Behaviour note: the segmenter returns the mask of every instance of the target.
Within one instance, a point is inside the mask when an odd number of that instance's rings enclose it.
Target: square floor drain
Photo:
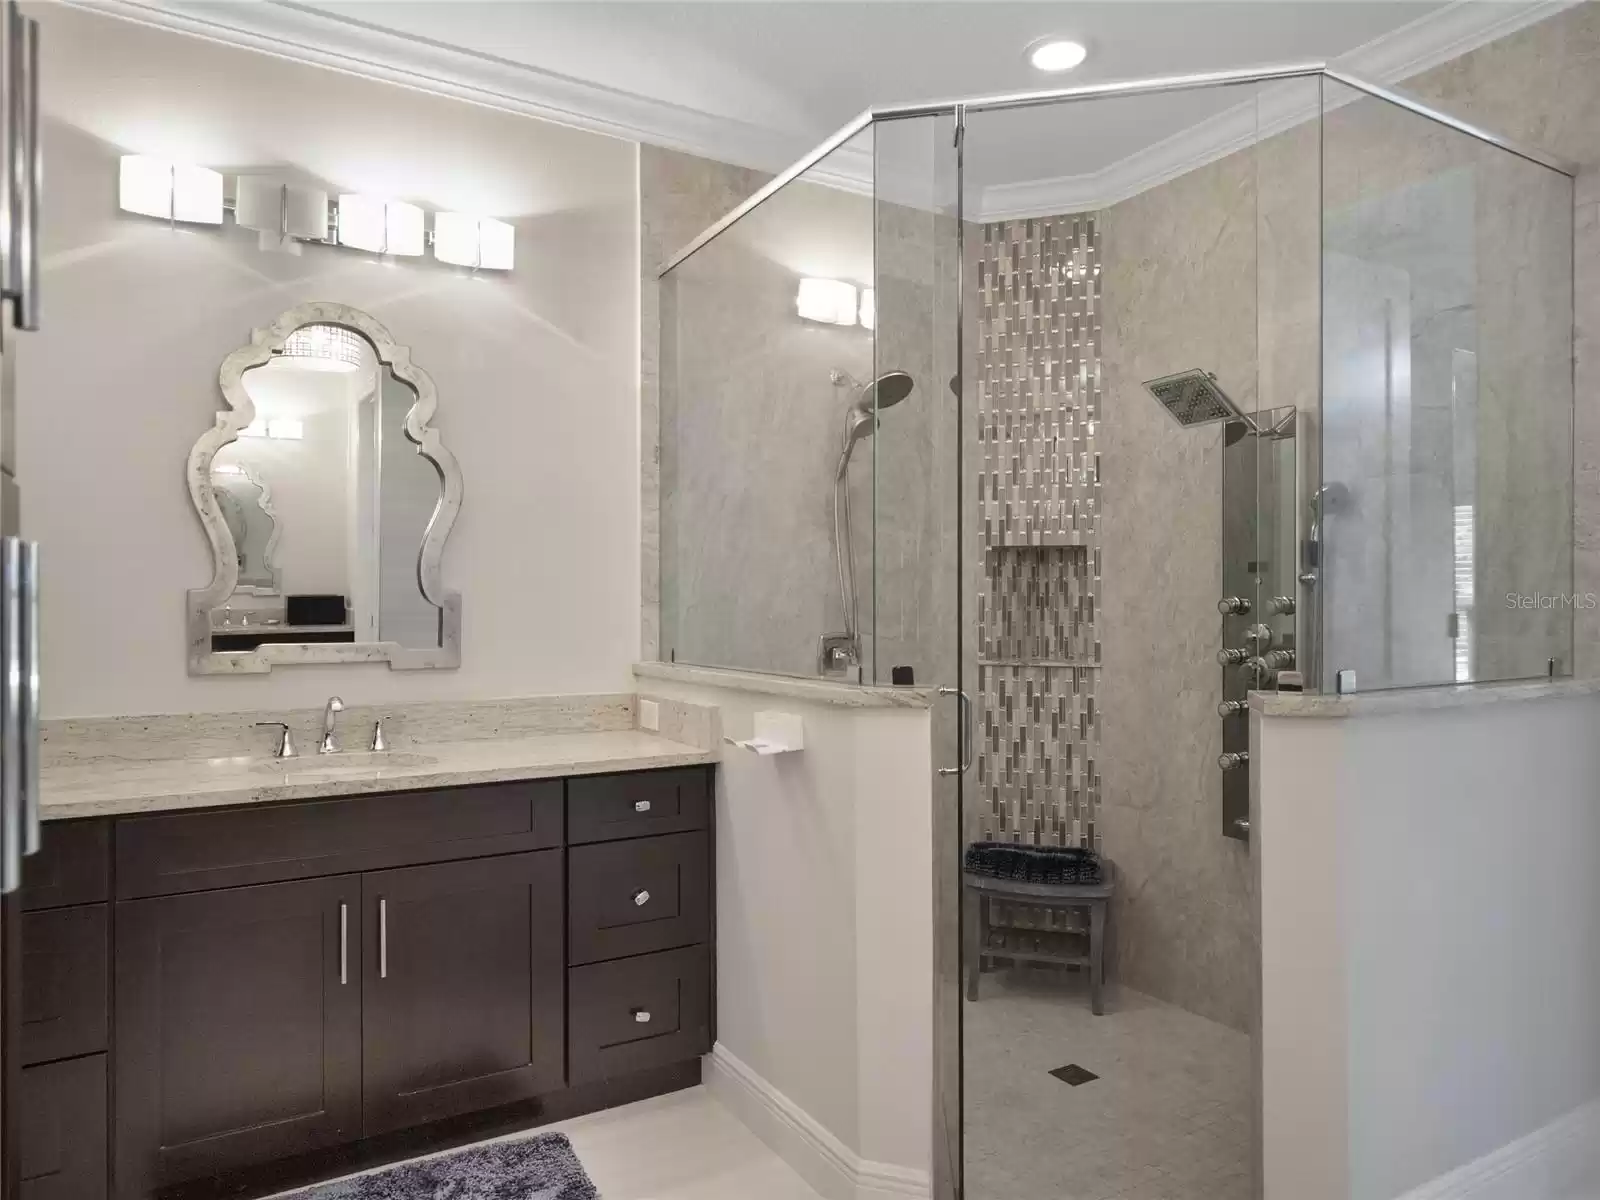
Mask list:
[[[1099,1076],[1076,1064],[1070,1064],[1048,1073],[1071,1086],[1076,1087],[1099,1078]]]

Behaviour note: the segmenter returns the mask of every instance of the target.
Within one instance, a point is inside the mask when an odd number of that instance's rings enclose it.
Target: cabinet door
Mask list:
[[[560,1088],[564,1082],[563,868],[561,851],[542,851],[473,861],[369,873],[363,876],[364,1130],[368,1136],[528,1098]]]
[[[20,1076],[21,1102],[19,1106],[20,1200],[105,1200],[107,1185],[106,1055],[98,1054],[23,1069]]]
[[[360,1137],[361,983],[359,973],[359,876],[345,876],[117,903],[114,917],[116,1193],[125,1200],[145,1197],[161,1186],[217,1171],[272,1160]]]

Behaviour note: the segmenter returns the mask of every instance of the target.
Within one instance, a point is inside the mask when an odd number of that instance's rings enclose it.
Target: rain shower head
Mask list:
[[[1143,386],[1181,426],[1187,427],[1229,420],[1249,420],[1245,415],[1217,384],[1215,375],[1202,369],[1194,369],[1146,382]]]
[[[914,388],[914,381],[910,374],[901,370],[893,370],[883,374],[862,388],[854,402],[854,409],[863,413],[885,410],[907,398]]]

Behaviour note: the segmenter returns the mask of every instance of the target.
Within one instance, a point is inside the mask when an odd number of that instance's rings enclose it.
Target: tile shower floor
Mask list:
[[[984,974],[980,1001],[965,1005],[967,1200],[1249,1200],[1253,1190],[1250,1162],[1253,1097],[1249,1036],[1128,989],[1108,987],[1104,1016],[1092,1016],[1082,975],[1035,969]],[[1049,1073],[1072,1063],[1099,1077],[1074,1087]]]

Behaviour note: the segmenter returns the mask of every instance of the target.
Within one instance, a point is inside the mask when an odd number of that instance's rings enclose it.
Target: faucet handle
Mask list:
[[[276,756],[280,758],[296,757],[297,753],[292,736],[291,728],[286,722],[267,721],[269,722],[257,722],[255,727],[272,727],[281,729],[282,733],[276,751]]]
[[[370,749],[375,752],[380,752],[388,750],[383,728],[383,722],[381,718],[374,723]]]

